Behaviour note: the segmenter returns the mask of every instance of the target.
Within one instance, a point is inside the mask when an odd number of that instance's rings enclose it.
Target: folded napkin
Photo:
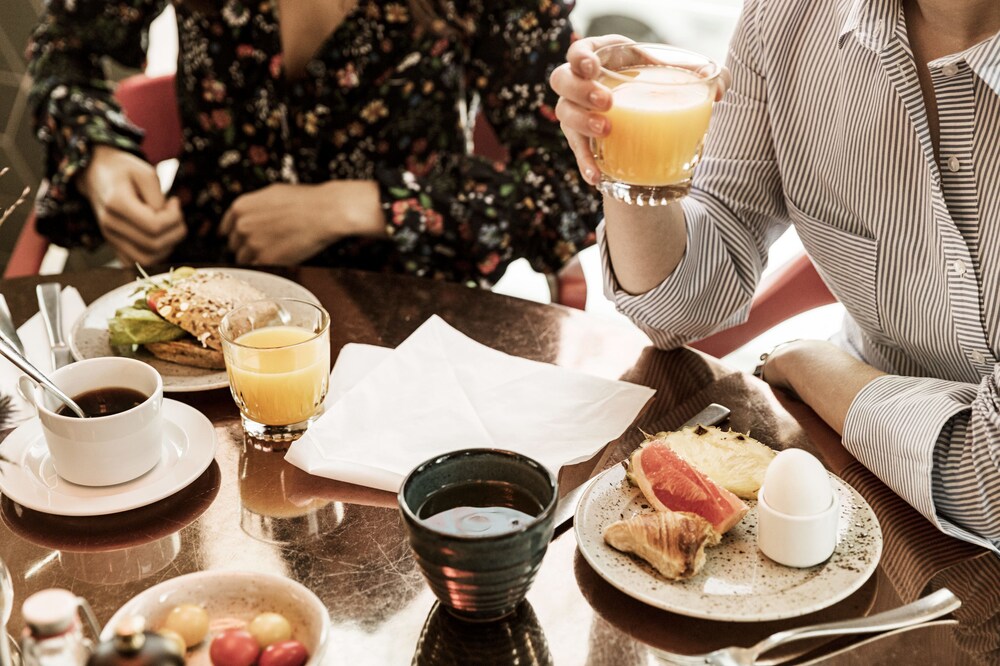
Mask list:
[[[434,315],[393,351],[365,345],[347,345],[340,353],[332,375],[331,400],[325,412],[289,450],[285,459],[311,474],[395,492],[406,474],[416,465],[436,455],[465,448],[492,447],[512,450],[536,459],[555,471],[563,465],[586,460],[628,428],[655,392],[647,387],[594,377],[548,364],[511,356],[473,341]]]
[[[36,367],[44,373],[51,372],[50,346],[41,313],[37,313],[16,330],[24,347],[25,355]],[[12,411],[7,426],[16,425],[34,416],[35,412],[34,407],[28,404],[19,393],[17,386],[18,379],[23,373],[5,358],[0,355],[0,394],[12,397]],[[64,339],[68,341],[72,327],[85,310],[86,306],[78,291],[72,287],[65,287],[61,294],[62,321]]]

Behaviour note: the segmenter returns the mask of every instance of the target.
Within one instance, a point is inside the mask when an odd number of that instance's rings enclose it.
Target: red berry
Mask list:
[[[299,641],[293,640],[289,640],[271,644],[266,648],[260,656],[259,666],[302,666],[307,662],[309,655],[306,649]]]
[[[260,652],[260,647],[251,634],[244,629],[233,628],[222,632],[212,640],[209,651],[210,660],[214,666],[251,666],[255,663]]]

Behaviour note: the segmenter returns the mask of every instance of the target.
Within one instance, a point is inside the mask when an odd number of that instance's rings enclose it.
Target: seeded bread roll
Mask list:
[[[205,347],[215,350],[221,350],[221,341],[218,331],[219,324],[228,311],[244,303],[267,298],[263,292],[225,273],[199,270],[192,276],[179,281],[155,297],[155,311],[166,320],[184,329]]]
[[[223,352],[203,346],[194,340],[182,339],[183,340],[145,344],[145,348],[158,358],[175,363],[207,369],[220,370],[225,368]]]

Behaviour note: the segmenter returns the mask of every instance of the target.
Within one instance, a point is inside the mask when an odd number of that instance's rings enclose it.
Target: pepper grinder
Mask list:
[[[145,620],[140,616],[133,616],[125,619],[115,628],[115,634],[112,639],[101,642],[87,662],[87,666],[184,666],[184,654],[176,641],[145,629]]]

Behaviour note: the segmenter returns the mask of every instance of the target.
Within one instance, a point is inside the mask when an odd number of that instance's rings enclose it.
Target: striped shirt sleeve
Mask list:
[[[655,288],[641,295],[631,295],[621,289],[616,281],[602,226],[598,233],[604,270],[606,295],[661,348],[672,348],[745,321],[758,280],[766,264],[767,248],[789,225],[785,206],[781,179],[773,145],[767,105],[767,85],[760,66],[762,56],[756,28],[758,0],[748,0],[732,42],[727,63],[735,83],[715,107],[702,159],[696,170],[691,194],[682,201],[687,231],[687,252],[671,275]],[[755,187],[746,187],[750,177]]]
[[[873,380],[857,395],[848,412],[843,437],[844,446],[863,464],[943,532],[1000,553],[1000,427],[1000,369],[999,365],[978,385],[934,379],[886,375]]]

